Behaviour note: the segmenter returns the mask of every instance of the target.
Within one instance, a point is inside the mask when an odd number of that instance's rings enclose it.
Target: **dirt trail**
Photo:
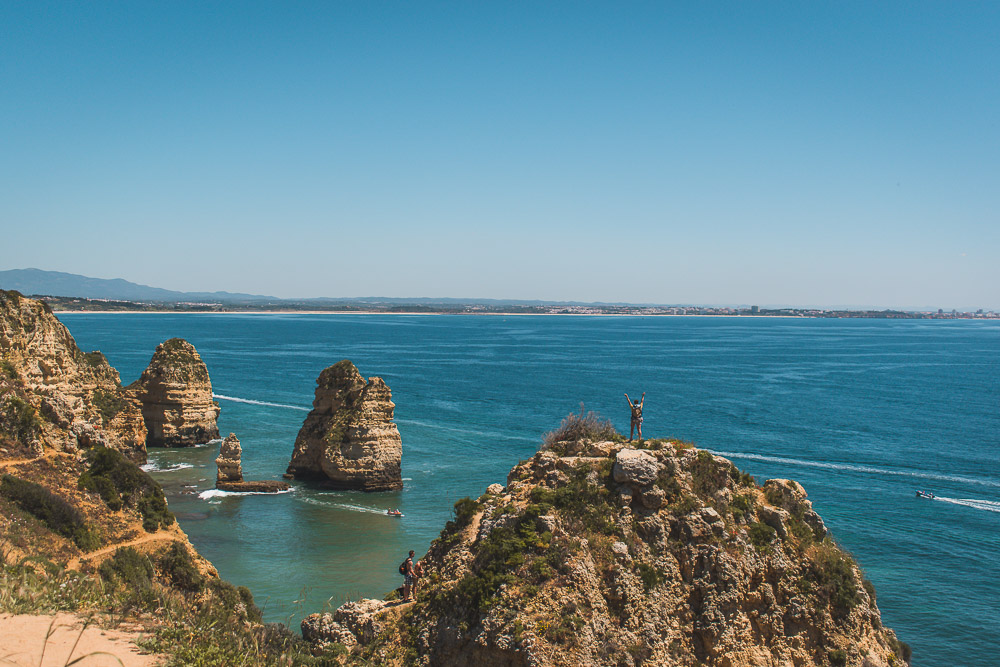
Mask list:
[[[172,541],[178,541],[178,537],[175,533],[166,531],[158,531],[158,532],[144,535],[131,541],[118,543],[82,555],[71,560],[67,564],[67,569],[79,569],[80,564],[85,561],[89,561],[114,552],[119,548],[126,547],[130,547],[145,543],[159,541],[169,542]]]
[[[21,459],[15,459],[7,461],[0,461],[0,468],[4,468],[12,466],[22,465],[24,464],[33,462],[45,458],[44,456],[40,457]]]
[[[156,664],[163,656],[141,654],[133,642],[142,636],[138,633],[119,630],[106,630],[93,625],[85,626],[86,618],[67,613],[45,615],[20,615],[0,614],[0,665],[22,667],[61,667],[73,660],[81,659],[76,664],[82,667],[108,667],[112,666],[137,667],[150,667]]]

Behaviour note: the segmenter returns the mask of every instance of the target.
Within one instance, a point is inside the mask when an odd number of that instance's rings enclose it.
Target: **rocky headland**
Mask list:
[[[36,457],[48,452],[72,452],[98,445],[116,449],[135,462],[146,461],[146,430],[139,407],[122,387],[118,373],[100,352],[82,353],[67,329],[55,316],[44,302],[26,298],[16,292],[0,290],[0,441],[0,447],[10,456]]]
[[[242,471],[242,448],[239,440],[234,433],[230,433],[222,442],[219,456],[216,460],[217,468],[216,489],[234,492],[274,493],[288,490],[290,486],[286,481],[270,480],[244,481]]]
[[[217,422],[220,409],[212,396],[212,387],[207,368],[194,346],[181,338],[173,338],[158,345],[148,366],[137,380],[127,388],[141,406],[142,414],[148,433],[145,445],[155,447],[185,447],[206,443],[219,437]]]
[[[492,484],[480,498],[459,500],[451,520],[422,560],[427,570],[416,603],[364,599],[303,620],[302,635],[319,646],[342,645],[352,657],[392,664],[509,666],[542,665],[784,666],[799,665],[882,667],[901,666],[909,651],[881,621],[874,589],[852,558],[834,543],[801,486],[788,480],[769,480],[762,486],[727,460],[677,441],[651,440],[639,444],[588,440],[555,442],[510,471],[506,485]]]
[[[393,420],[394,408],[390,389],[380,377],[372,377],[366,382],[352,362],[344,360],[323,370],[318,378],[313,407],[298,434],[287,473],[291,478],[321,480],[333,488],[368,491],[398,490],[402,488],[401,467],[401,438]]]

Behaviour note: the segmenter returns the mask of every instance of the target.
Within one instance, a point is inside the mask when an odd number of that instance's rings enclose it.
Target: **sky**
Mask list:
[[[190,291],[228,290],[286,297],[429,296],[731,305],[1000,308],[1000,3],[990,2],[316,2],[11,2],[0,4],[0,269],[35,267]]]

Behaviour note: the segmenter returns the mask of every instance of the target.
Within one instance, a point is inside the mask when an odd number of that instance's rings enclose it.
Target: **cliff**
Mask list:
[[[248,481],[243,479],[242,466],[242,448],[239,440],[234,433],[230,433],[221,444],[219,456],[216,460],[217,470],[216,488],[220,490],[234,492],[274,493],[286,491],[291,487],[288,483],[276,480],[266,480]]]
[[[375,659],[390,664],[510,666],[537,665],[658,665],[671,666],[900,665],[909,651],[881,622],[873,588],[851,557],[835,545],[798,483],[773,479],[761,486],[725,459],[674,441],[646,441],[638,449],[621,442],[558,442],[511,470],[505,486],[494,484],[477,500],[458,501],[454,516],[422,561],[428,573],[413,604],[368,600],[350,603],[331,614],[315,614],[302,621],[303,636],[320,646],[343,645],[359,661]]]
[[[144,462],[146,431],[139,409],[123,389],[117,372],[100,352],[83,353],[66,328],[54,315],[44,302],[26,298],[15,292],[0,290],[0,428],[1,447],[13,455],[38,456],[46,452],[72,452],[95,445],[105,445],[120,451],[134,461]]]
[[[220,436],[216,421],[221,408],[212,399],[212,389],[207,367],[193,345],[180,338],[173,338],[158,345],[149,365],[138,379],[127,388],[141,405],[142,415],[148,432],[146,446],[169,447],[182,447],[203,444]]]
[[[136,464],[135,459],[145,460],[145,429],[139,408],[119,385],[118,374],[99,353],[84,354],[44,303],[0,290],[0,626],[0,637],[10,630],[11,614],[42,614],[69,612],[103,627],[119,624],[143,633],[145,651],[169,656],[170,664],[247,665],[310,664],[310,648],[280,625],[265,625],[249,591],[220,580],[213,566],[196,552],[175,521],[159,484]],[[38,642],[56,653],[50,629]]]
[[[312,408],[297,436],[291,461],[287,471],[289,476],[301,479],[320,479],[335,488],[374,491],[401,489],[401,439],[393,418],[394,406],[389,388],[380,377],[369,378],[367,383],[350,360],[344,360],[320,372]]]

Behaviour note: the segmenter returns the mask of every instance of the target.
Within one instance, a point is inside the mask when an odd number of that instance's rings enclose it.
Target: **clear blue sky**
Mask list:
[[[672,303],[980,307],[1000,309],[1000,2],[655,2],[273,2],[8,2],[0,6],[0,269],[38,267],[186,290],[229,290],[287,296],[446,296]]]

